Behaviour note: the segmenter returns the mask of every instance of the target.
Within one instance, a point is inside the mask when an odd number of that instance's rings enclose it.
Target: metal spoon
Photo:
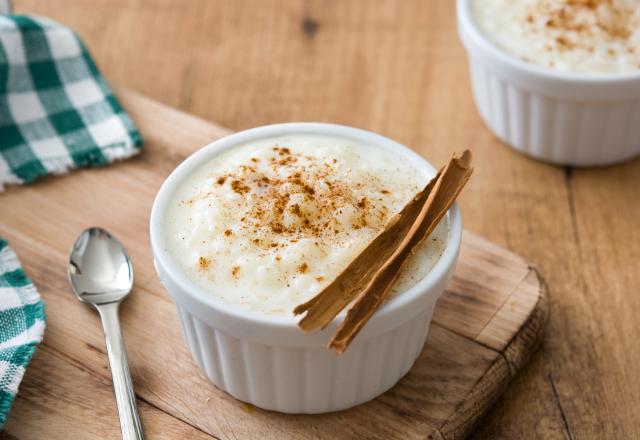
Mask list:
[[[143,439],[143,435],[129,370],[127,357],[118,317],[119,304],[128,296],[133,284],[133,269],[129,256],[120,242],[105,230],[95,227],[84,230],[76,241],[70,255],[68,267],[68,276],[74,294],[80,301],[94,306],[100,314],[105,335],[106,345],[120,420],[122,438],[126,440]]]

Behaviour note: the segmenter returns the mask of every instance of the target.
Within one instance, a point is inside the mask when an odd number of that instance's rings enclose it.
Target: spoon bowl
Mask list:
[[[134,275],[131,261],[124,247],[117,239],[104,229],[95,227],[84,230],[76,241],[70,255],[68,269],[69,280],[75,295],[80,301],[94,305],[120,301],[124,299],[132,289]]]

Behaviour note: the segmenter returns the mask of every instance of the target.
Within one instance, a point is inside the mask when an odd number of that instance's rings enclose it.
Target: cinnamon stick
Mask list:
[[[402,264],[412,255],[419,243],[430,235],[451,206],[472,173],[470,152],[466,150],[460,157],[454,156],[435,178],[402,209],[400,213],[392,218],[385,228],[330,285],[309,301],[296,307],[293,312],[297,315],[306,311],[306,315],[298,324],[305,331],[310,331],[326,327],[335,317],[342,310],[357,297],[356,301],[329,343],[329,347],[340,353],[344,352],[357,334],[389,295],[392,287],[399,275]]]
[[[343,353],[361,329],[389,295],[392,287],[399,275],[402,264],[413,254],[420,243],[430,235],[451,206],[468,180],[472,172],[470,165],[471,153],[466,149],[460,158],[454,156],[441,173],[425,205],[426,213],[423,219],[417,219],[415,233],[407,239],[407,245],[396,250],[394,257],[385,262],[356,300],[342,323],[330,341],[329,347],[339,353]]]

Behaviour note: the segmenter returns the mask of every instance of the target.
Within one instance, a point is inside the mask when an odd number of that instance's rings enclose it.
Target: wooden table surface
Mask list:
[[[465,55],[456,35],[453,0],[342,0],[226,0],[135,0],[23,0],[15,2],[16,12],[45,14],[72,27],[82,36],[107,78],[168,104],[236,129],[276,122],[306,120],[335,122],[367,128],[428,152],[427,159],[441,164],[455,148],[470,147],[475,155],[476,172],[461,198],[465,227],[519,253],[538,267],[549,285],[551,316],[544,346],[474,433],[473,438],[638,438],[640,434],[640,325],[637,318],[640,308],[640,160],[605,169],[577,169],[556,167],[530,160],[504,146],[483,126],[472,102]]]

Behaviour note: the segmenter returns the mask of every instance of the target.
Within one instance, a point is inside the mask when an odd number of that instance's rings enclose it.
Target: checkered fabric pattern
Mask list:
[[[38,344],[42,340],[45,324],[44,304],[34,286],[24,272],[15,254],[4,240],[0,239],[0,428],[4,425],[12,403],[27,366]]]
[[[46,174],[62,174],[79,167],[104,165],[115,160],[127,158],[139,152],[141,143],[140,134],[113,94],[81,41],[72,30],[45,18],[20,15],[0,15],[0,190],[7,184],[28,183]]]

